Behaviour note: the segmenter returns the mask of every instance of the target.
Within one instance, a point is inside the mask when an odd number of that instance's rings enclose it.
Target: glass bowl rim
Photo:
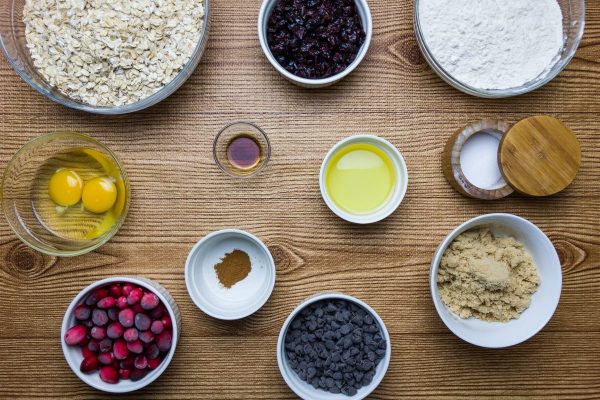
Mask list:
[[[24,243],[36,251],[53,256],[61,256],[68,257],[81,255],[92,251],[107,243],[118,231],[123,225],[129,210],[130,200],[130,187],[129,180],[119,158],[106,146],[98,140],[88,135],[79,132],[67,130],[44,133],[29,140],[22,145],[13,155],[9,161],[5,169],[0,182],[0,202],[7,222],[14,234]],[[102,148],[111,158],[115,163],[123,179],[125,190],[125,203],[123,211],[120,216],[110,229],[102,235],[102,239],[90,246],[75,251],[53,250],[38,247],[20,234],[13,222],[9,219],[7,214],[4,210],[4,190],[8,172],[14,166],[17,156],[30,147],[50,137],[59,136],[71,136],[88,141]]]

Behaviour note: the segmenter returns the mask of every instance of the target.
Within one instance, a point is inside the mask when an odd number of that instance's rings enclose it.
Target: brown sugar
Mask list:
[[[226,288],[230,288],[237,283],[247,277],[251,270],[251,262],[248,254],[240,250],[236,249],[230,253],[226,253],[219,263],[214,266],[218,278],[221,284]]]
[[[461,234],[451,243],[442,256],[437,278],[438,289],[443,302],[455,313],[462,318],[474,317],[486,321],[506,321],[519,318],[520,314],[529,306],[532,296],[536,291],[540,283],[540,278],[532,258],[523,245],[512,237],[495,237],[488,227],[470,230]]]

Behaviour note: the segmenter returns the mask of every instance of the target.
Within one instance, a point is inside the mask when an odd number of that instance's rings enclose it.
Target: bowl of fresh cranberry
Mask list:
[[[79,293],[70,304],[63,319],[61,335],[62,348],[67,362],[72,370],[82,381],[95,388],[106,392],[119,393],[131,392],[146,386],[158,378],[168,366],[174,354],[180,332],[181,320],[178,308],[173,298],[161,285],[148,279],[136,277],[115,277],[101,280],[90,285]]]
[[[358,66],[366,55],[372,36],[372,17],[366,0],[263,0],[258,19],[258,36],[263,51],[269,61],[280,74],[290,81],[300,86],[314,88],[328,86],[344,78]]]

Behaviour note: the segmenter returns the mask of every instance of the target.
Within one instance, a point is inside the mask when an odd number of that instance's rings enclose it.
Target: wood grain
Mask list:
[[[72,297],[90,282],[116,274],[142,275],[158,281],[172,293],[183,313],[183,334],[174,359],[164,376],[145,390],[126,397],[134,399],[294,399],[275,366],[275,343],[281,324],[300,300],[322,290],[340,290],[363,299],[381,314],[392,336],[392,362],[386,378],[373,395],[373,399],[555,398],[600,399],[600,152],[600,1],[587,1],[586,33],[573,61],[552,83],[530,94],[503,100],[478,99],[453,90],[431,71],[420,54],[412,30],[412,2],[385,0],[371,3],[374,22],[373,44],[362,65],[345,80],[327,89],[311,90],[297,88],[280,77],[263,56],[257,39],[256,22],[260,1],[237,2],[226,0],[213,3],[212,29],[208,47],[199,67],[184,86],[163,103],[142,112],[118,117],[94,116],[60,107],[38,94],[17,77],[4,58],[0,56],[0,169],[4,169],[12,154],[29,139],[49,131],[72,129],[93,135],[120,155],[132,184],[132,205],[124,226],[110,242],[93,253],[73,258],[54,258],[34,252],[15,238],[3,218],[0,222],[0,399],[115,399],[91,389],[71,374],[61,353],[59,335],[62,316]],[[444,327],[431,302],[428,286],[429,265],[435,248],[449,231],[468,218],[487,212],[511,212],[530,219],[549,235],[561,258],[564,280],[560,304],[550,323],[529,342],[505,350],[485,350],[463,343]],[[575,132],[582,148],[581,168],[571,186],[554,196],[537,199],[515,194],[494,203],[467,198],[454,191],[442,176],[441,154],[448,137],[460,127],[485,118],[515,121],[538,113],[558,117]],[[277,282],[271,299],[257,314],[238,322],[220,322],[204,315],[191,303],[184,285],[183,268],[188,251],[197,240],[211,231],[229,227],[245,229],[263,238],[277,261]],[[317,177],[322,158],[333,144],[349,134],[366,132],[381,135],[400,148],[409,168],[409,192],[398,211],[381,223],[364,227],[343,222],[329,211],[320,197]],[[221,127],[234,120],[254,121],[270,136],[273,153],[267,168],[251,180],[238,180],[221,173],[212,160],[212,140]]]

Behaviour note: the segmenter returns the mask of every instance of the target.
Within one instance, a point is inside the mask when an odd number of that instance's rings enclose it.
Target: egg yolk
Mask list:
[[[82,189],[83,183],[78,174],[71,170],[61,169],[54,173],[49,182],[49,187],[48,191],[50,197],[53,202],[60,206],[66,207],[74,205],[78,203],[82,196]]]
[[[102,213],[107,211],[113,207],[117,198],[117,189],[113,181],[106,177],[99,177],[86,182],[83,188],[82,198],[82,202],[85,209],[94,213]]]

